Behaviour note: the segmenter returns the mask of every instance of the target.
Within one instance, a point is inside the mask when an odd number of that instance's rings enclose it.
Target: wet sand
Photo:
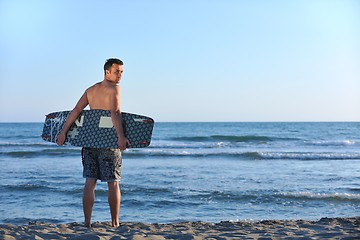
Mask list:
[[[360,217],[354,217],[352,218],[323,218],[318,221],[294,220],[269,220],[254,222],[249,221],[237,222],[223,222],[217,223],[195,222],[185,222],[166,224],[151,224],[131,222],[123,222],[120,227],[116,228],[111,227],[109,222],[97,222],[93,224],[92,228],[86,228],[81,223],[55,224],[36,222],[21,226],[17,226],[10,224],[4,224],[0,225],[0,237],[5,240],[16,239],[85,239],[89,240],[94,239],[197,239],[295,239],[299,238],[310,239],[360,239]]]

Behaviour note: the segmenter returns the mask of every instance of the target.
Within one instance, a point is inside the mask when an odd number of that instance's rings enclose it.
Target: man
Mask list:
[[[111,110],[111,118],[117,134],[118,140],[118,149],[104,149],[82,148],[83,175],[86,179],[83,194],[83,206],[85,222],[85,226],[91,227],[91,218],[95,195],[95,190],[97,179],[108,182],[108,200],[110,208],[112,223],[113,228],[119,226],[119,218],[121,194],[118,182],[120,178],[122,161],[121,152],[126,149],[129,142],[124,133],[120,108],[120,88],[119,84],[123,73],[123,62],[115,57],[107,60],[104,66],[104,80],[88,88],[82,96],[70,114],[62,130],[58,136],[57,141],[57,145],[63,145],[68,131],[73,123],[84,108],[89,105],[91,109]]]

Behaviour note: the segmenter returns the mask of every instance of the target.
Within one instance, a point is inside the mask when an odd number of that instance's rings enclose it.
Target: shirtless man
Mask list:
[[[79,100],[69,116],[64,126],[57,139],[57,144],[61,146],[63,145],[68,131],[73,123],[84,108],[89,105],[91,109],[97,109],[110,110],[112,121],[117,133],[118,141],[118,149],[104,149],[82,148],[83,170],[83,175],[86,179],[83,194],[83,206],[85,222],[85,226],[91,227],[91,218],[95,195],[95,190],[97,179],[108,182],[108,197],[113,227],[119,226],[119,219],[121,194],[119,184],[122,163],[121,152],[126,149],[129,142],[124,135],[122,121],[122,117],[120,109],[120,88],[119,84],[123,73],[123,63],[121,60],[112,58],[107,60],[104,66],[104,80],[88,88]]]

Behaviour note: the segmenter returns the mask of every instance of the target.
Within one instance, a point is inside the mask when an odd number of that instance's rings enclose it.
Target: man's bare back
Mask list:
[[[98,83],[87,89],[86,92],[88,103],[90,107],[90,109],[95,109],[110,110],[114,109],[114,107],[111,100],[111,96],[115,94],[115,95],[120,91],[119,86],[111,84],[109,84],[106,79],[105,81],[101,82]]]

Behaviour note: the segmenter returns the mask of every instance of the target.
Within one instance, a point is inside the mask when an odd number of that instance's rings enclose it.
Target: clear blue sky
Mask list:
[[[72,109],[87,87],[103,79],[103,64],[107,58],[118,57],[125,62],[122,83],[122,110],[151,116],[157,121],[360,121],[360,0],[257,0],[253,1],[229,0],[170,0],[98,1],[0,0],[0,122],[43,121],[47,112]]]

